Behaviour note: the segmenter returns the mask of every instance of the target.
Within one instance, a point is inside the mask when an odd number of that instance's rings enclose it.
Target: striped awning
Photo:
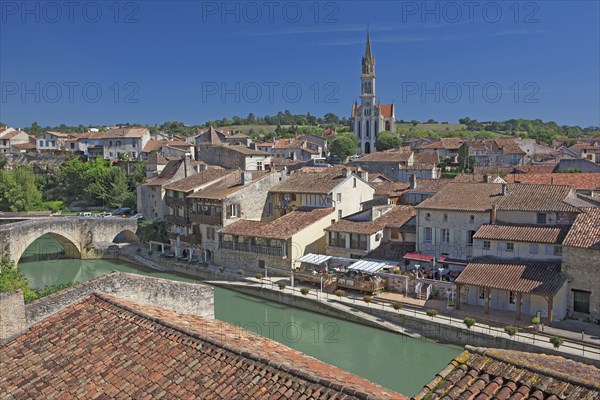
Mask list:
[[[378,272],[384,268],[388,267],[388,264],[379,262],[360,260],[347,267],[348,270],[353,270],[372,274]]]
[[[299,258],[297,261],[305,263],[307,263],[315,265],[320,265],[332,258],[332,256],[330,256],[318,254],[309,253]]]

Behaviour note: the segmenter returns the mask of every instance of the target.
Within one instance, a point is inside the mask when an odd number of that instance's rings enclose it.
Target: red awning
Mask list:
[[[403,256],[403,260],[404,259],[419,261],[423,261],[430,262],[432,261],[434,257],[433,256],[423,255],[415,253],[407,253]]]

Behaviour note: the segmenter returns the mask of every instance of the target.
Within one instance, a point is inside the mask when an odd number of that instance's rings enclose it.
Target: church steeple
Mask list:
[[[374,75],[375,71],[375,60],[373,56],[372,56],[370,40],[370,33],[368,27],[367,32],[365,52],[362,61],[362,73],[366,75]]]

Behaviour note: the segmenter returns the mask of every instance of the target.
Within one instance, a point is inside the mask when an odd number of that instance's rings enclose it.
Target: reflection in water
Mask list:
[[[215,287],[215,314],[216,318],[278,341],[325,362],[329,363],[407,395],[414,395],[461,351],[459,347],[418,340],[369,327],[333,318]],[[18,267],[27,277],[34,288],[72,281],[85,281],[115,270],[182,281],[197,282],[193,279],[167,273],[151,271],[134,265],[103,260],[81,260],[69,259],[35,260],[35,249],[32,245],[26,253],[30,257],[21,260]],[[44,237],[41,241],[53,241],[51,237]]]

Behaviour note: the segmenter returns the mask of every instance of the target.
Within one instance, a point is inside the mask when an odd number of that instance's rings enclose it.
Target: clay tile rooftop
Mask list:
[[[481,348],[466,346],[466,350],[458,356],[413,398],[418,400],[453,399],[473,399],[522,400],[529,399],[544,400],[573,399],[598,399],[600,395],[600,370],[596,367],[556,356],[508,350]]]
[[[234,326],[213,319],[181,314],[151,305],[142,305],[116,297],[102,294],[92,294],[33,325],[26,331],[0,346],[0,396],[4,399],[94,398],[103,399],[155,399],[159,398],[202,399],[402,399],[406,397],[296,351],[272,340],[258,336]]]

